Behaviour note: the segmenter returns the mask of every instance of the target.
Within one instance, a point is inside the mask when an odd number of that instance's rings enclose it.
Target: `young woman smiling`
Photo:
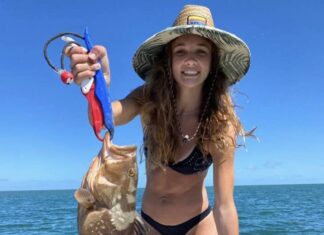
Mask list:
[[[230,86],[241,79],[248,71],[250,60],[250,51],[242,40],[234,35],[214,27],[213,19],[210,10],[206,7],[194,5],[186,5],[180,13],[173,26],[165,29],[149,38],[139,47],[133,59],[134,69],[145,82],[143,86],[138,87],[124,98],[112,103],[115,125],[121,125],[129,122],[137,115],[141,115],[144,134],[144,148],[147,170],[147,182],[142,203],[142,216],[150,230],[149,234],[177,235],[192,234],[208,235],[219,234],[238,234],[239,230],[237,213],[233,196],[234,174],[234,153],[237,146],[236,139],[238,135],[247,136],[235,112],[229,91]],[[77,83],[93,75],[98,68],[102,67],[109,86],[110,78],[108,57],[105,47],[95,46],[91,52],[87,53],[80,47],[70,48],[67,53],[71,60],[71,67]],[[213,164],[214,180],[214,208],[209,202],[204,182],[208,168]]]

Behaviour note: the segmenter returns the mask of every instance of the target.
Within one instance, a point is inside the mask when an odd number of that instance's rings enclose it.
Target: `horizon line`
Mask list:
[[[234,189],[236,187],[241,187],[258,186],[287,186],[306,185],[324,185],[324,183],[292,183],[286,184],[288,183],[285,183],[281,184],[250,184],[234,185]],[[77,188],[73,189],[69,188],[65,189],[32,189],[14,190],[0,190],[0,194],[2,192],[22,192],[39,191],[68,191],[77,190]],[[204,186],[207,188],[213,187],[214,186],[208,185]],[[145,189],[145,187],[139,187],[136,189]]]

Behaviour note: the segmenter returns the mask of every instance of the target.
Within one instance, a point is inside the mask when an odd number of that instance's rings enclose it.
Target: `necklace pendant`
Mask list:
[[[184,144],[189,142],[189,135],[186,135],[182,136],[182,141]]]

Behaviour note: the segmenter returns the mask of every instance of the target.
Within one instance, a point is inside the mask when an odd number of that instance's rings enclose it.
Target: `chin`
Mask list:
[[[200,87],[198,88],[202,87],[203,82],[201,81],[193,80],[195,79],[190,80],[186,79],[187,80],[181,80],[181,82],[177,82],[179,86],[184,88],[191,89],[197,88]]]

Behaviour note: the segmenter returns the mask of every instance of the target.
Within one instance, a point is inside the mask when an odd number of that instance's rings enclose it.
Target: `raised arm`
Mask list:
[[[234,180],[234,162],[235,144],[228,147],[223,151],[218,150],[215,145],[211,145],[210,151],[213,157],[214,161],[214,169],[213,167],[214,175],[214,191],[215,197],[214,216],[217,227],[218,233],[221,235],[238,235],[239,233],[238,217],[236,208],[233,196]],[[235,143],[235,134],[234,129],[230,126],[228,133],[228,137],[231,143],[233,139]]]
[[[106,48],[98,45],[93,47],[92,51],[88,53],[84,48],[77,46],[72,46],[67,48],[65,52],[67,56],[69,56],[71,60],[71,67],[74,78],[75,83],[80,84],[84,80],[94,76],[96,71],[101,68],[102,68],[105,79],[108,87],[110,84],[110,71],[108,55]],[[138,87],[123,99],[112,102],[112,106],[114,117],[114,125],[121,125],[126,123],[133,119],[139,112],[141,107],[140,103],[143,87]],[[92,122],[90,112],[88,112],[89,120],[90,124]],[[99,60],[102,63],[98,63]]]
[[[140,86],[127,95],[124,99],[115,101],[112,104],[113,111],[114,115],[114,123],[116,126],[125,124],[132,120],[137,114],[139,114],[141,107],[141,101],[143,93],[143,86]]]

